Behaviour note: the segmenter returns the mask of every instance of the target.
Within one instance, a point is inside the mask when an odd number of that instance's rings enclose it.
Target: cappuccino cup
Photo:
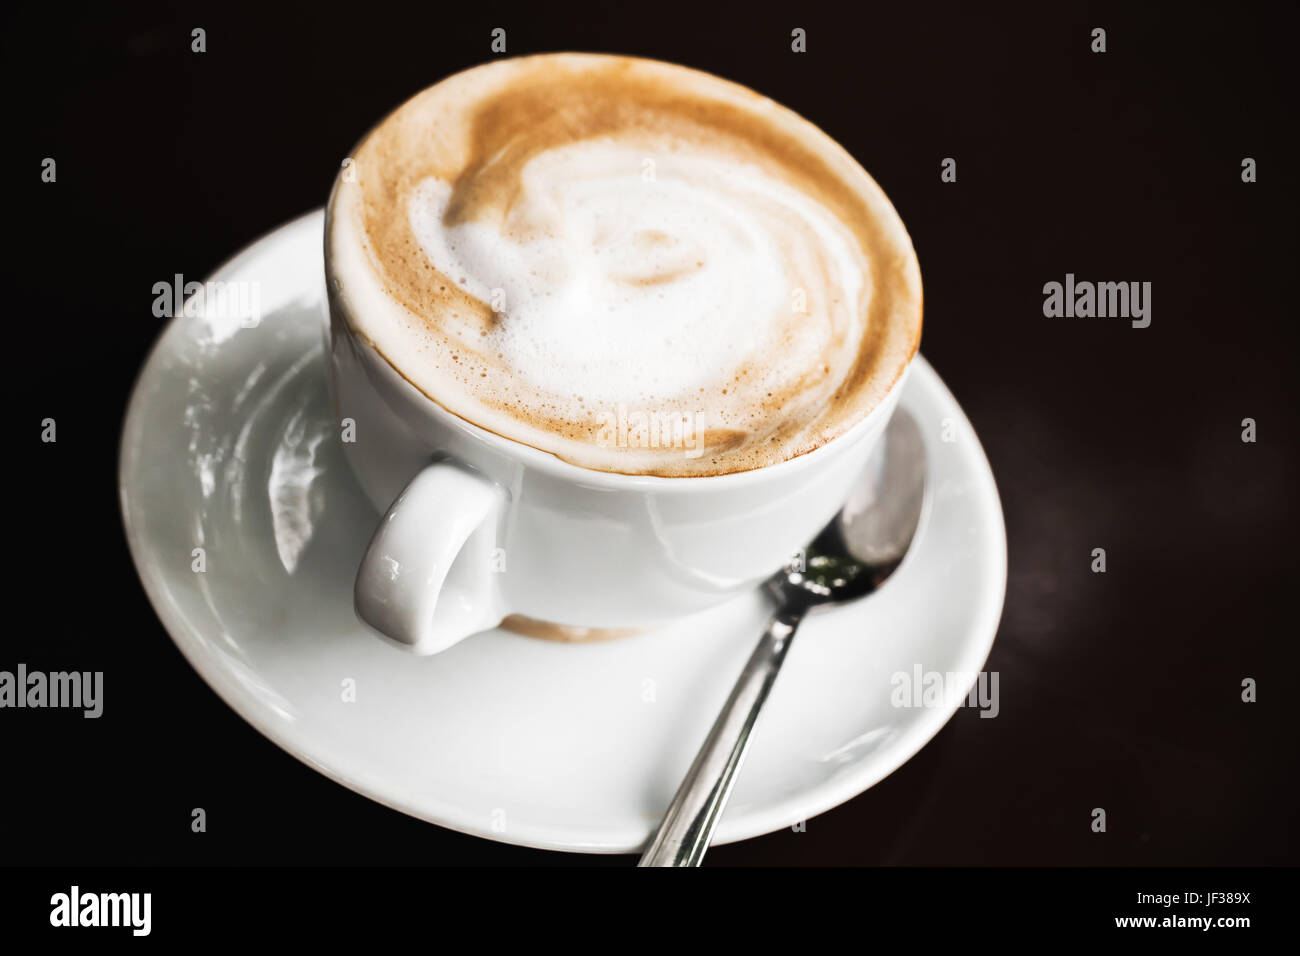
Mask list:
[[[848,154],[815,126],[753,91],[708,74],[658,61],[587,54],[547,54],[492,62],[446,79],[409,100],[366,135],[338,174],[327,208],[325,239],[331,394],[347,461],[382,517],[357,574],[354,600],[359,617],[384,637],[424,655],[501,624],[546,637],[593,637],[644,629],[708,608],[752,588],[796,557],[845,502],[894,410],[921,332],[921,276],[908,234],[882,190]]]

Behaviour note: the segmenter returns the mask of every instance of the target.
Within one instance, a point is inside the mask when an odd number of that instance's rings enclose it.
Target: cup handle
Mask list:
[[[447,461],[429,464],[407,485],[379,524],[359,568],[353,595],[357,616],[380,633],[422,655],[439,652],[470,635],[495,626],[505,617],[493,560],[497,529],[505,498],[502,488]]]

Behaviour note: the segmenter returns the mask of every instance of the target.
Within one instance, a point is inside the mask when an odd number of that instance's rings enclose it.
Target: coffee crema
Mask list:
[[[882,400],[918,347],[922,306],[919,267],[905,228],[882,190],[843,149],[810,122],[747,88],[695,70],[654,61],[606,55],[548,54],[493,62],[449,77],[400,106],[365,138],[334,188],[328,239],[334,287],[349,322],[408,381],[449,411],[481,427],[593,470],[675,477],[725,474],[763,467],[806,453],[848,430]]]

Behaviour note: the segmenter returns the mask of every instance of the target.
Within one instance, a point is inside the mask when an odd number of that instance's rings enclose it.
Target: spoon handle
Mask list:
[[[714,725],[677,792],[659,828],[637,866],[699,866],[722,814],[744,758],[753,728],[775,680],[803,615],[802,609],[782,607],[775,612],[765,633],[750,657]]]

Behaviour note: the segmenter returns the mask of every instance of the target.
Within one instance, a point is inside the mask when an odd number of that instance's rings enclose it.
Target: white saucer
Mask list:
[[[267,737],[327,776],[392,808],[465,833],[528,846],[586,852],[633,852],[647,841],[767,619],[758,593],[655,632],[594,644],[555,644],[496,630],[476,636],[437,656],[417,658],[370,635],[351,609],[354,572],[378,518],[355,484],[337,445],[326,383],[323,328],[322,213],[317,210],[276,230],[224,265],[212,279],[260,281],[262,322],[250,329],[237,319],[173,319],[145,364],[131,400],[121,445],[120,494],[131,552],[151,602],[180,650],[220,697]],[[976,672],[988,656],[1000,616],[1006,581],[1005,531],[994,480],[972,427],[928,363],[918,357],[901,402],[921,425],[929,457],[928,501],[917,538],[903,565],[879,593],[854,605],[814,615],[804,624],[764,714],[715,842],[737,841],[792,825],[854,797],[908,760],[943,726],[954,709],[891,707],[891,675],[901,671]],[[355,681],[355,702],[344,702],[347,681]],[[200,546],[207,570],[192,570]]]

